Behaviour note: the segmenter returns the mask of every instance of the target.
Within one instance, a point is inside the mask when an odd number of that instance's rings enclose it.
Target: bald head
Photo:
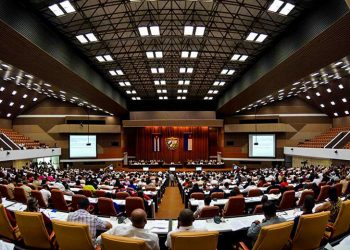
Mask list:
[[[132,211],[130,218],[133,226],[137,228],[141,228],[143,229],[147,222],[147,216],[146,212],[142,209],[136,209]]]
[[[181,211],[178,218],[179,226],[188,227],[186,226],[191,226],[194,220],[193,212],[189,209],[185,209]]]

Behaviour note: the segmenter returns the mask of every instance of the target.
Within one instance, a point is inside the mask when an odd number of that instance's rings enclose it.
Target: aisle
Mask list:
[[[155,216],[157,220],[158,219],[165,219],[171,218],[176,219],[178,216],[180,211],[184,208],[184,204],[182,202],[181,195],[179,190],[177,186],[176,187],[172,187],[168,186],[164,194],[162,199],[162,203],[159,205],[159,209]]]

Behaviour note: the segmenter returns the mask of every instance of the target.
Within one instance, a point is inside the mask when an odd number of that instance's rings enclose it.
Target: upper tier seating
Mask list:
[[[350,131],[350,127],[340,127],[336,128],[332,128],[328,130],[328,131],[309,140],[298,144],[298,147],[317,148],[323,148],[335,137],[341,132],[346,131]],[[350,142],[347,146],[350,148]]]
[[[8,129],[0,128],[0,133],[3,133],[19,146],[21,147],[25,147],[27,149],[31,149],[36,148],[41,146],[39,142],[36,142],[25,136],[11,129]]]

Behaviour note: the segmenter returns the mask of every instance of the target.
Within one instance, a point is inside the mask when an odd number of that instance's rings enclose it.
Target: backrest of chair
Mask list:
[[[47,207],[47,204],[45,202],[41,192],[36,190],[32,190],[31,195],[32,196],[38,200],[38,203],[40,207],[45,208]]]
[[[144,210],[145,210],[143,199],[139,197],[127,197],[125,207],[127,216],[130,217],[131,213],[134,209],[140,208]]]
[[[78,204],[81,199],[85,199],[86,197],[86,196],[79,194],[74,195],[72,197],[72,201],[71,206],[73,211],[78,210]]]
[[[6,185],[0,184],[0,193],[2,197],[4,197],[9,200],[11,199],[8,188]]]
[[[224,193],[222,192],[214,192],[211,194],[211,198],[214,199],[223,199],[224,197]]]
[[[323,212],[313,214],[301,215],[299,221],[294,238],[292,244],[292,250],[316,249],[319,247],[324,234],[330,213],[329,211]]]
[[[283,194],[282,199],[281,201],[278,209],[282,210],[286,209],[290,209],[290,208],[294,207],[295,203],[295,191],[291,190],[287,191],[286,190]]]
[[[229,198],[227,207],[223,215],[226,216],[231,216],[240,215],[244,214],[245,205],[245,201],[243,196],[234,196]]]
[[[82,190],[82,194],[87,197],[92,197],[93,196],[93,192],[90,190]]]
[[[8,218],[4,207],[3,204],[0,204],[0,236],[4,237],[11,240],[16,240],[13,232],[14,230]]]
[[[297,204],[298,208],[299,207],[303,206],[306,196],[310,195],[313,196],[314,196],[314,191],[312,190],[304,190],[306,191],[302,191],[300,198]]]
[[[291,233],[293,226],[294,221],[287,221],[289,222],[284,222],[276,224],[265,226],[262,227],[261,230],[252,250],[282,249],[286,244],[287,243]]]
[[[69,211],[68,206],[64,198],[64,196],[63,192],[57,189],[51,189],[51,200],[53,204],[53,207],[58,210],[63,211]]]
[[[328,194],[330,187],[329,185],[324,185],[322,186],[321,187],[320,192],[318,198],[317,196],[316,202],[324,201],[324,200],[328,198],[329,194]]]
[[[334,224],[334,228],[335,228],[332,238],[335,238],[346,233],[350,228],[350,200],[346,200],[348,201],[343,201],[336,220]]]
[[[117,216],[117,214],[115,208],[113,204],[113,201],[109,198],[104,197],[100,197],[99,199],[98,197],[98,210],[100,215],[113,216]]]
[[[147,246],[144,240],[127,237],[125,237],[103,233],[101,236],[102,240],[102,249],[105,250],[125,249],[132,250],[147,250]]]
[[[218,237],[219,233],[214,231],[202,232],[195,232],[187,231],[185,232],[176,232],[171,234],[171,242],[172,244],[171,249],[174,250],[189,250],[187,249],[196,250],[216,250],[217,248]]]
[[[219,210],[220,210],[218,206],[205,206],[207,207],[203,207],[199,215],[199,218],[211,218],[215,216],[219,216]]]
[[[252,189],[248,191],[248,197],[255,197],[260,196],[262,195],[262,191],[259,189]]]
[[[116,199],[121,199],[125,200],[126,198],[130,196],[128,192],[117,192],[116,195]]]
[[[64,221],[52,220],[54,232],[55,232],[56,239],[58,243],[60,250],[95,250],[89,232],[88,225],[79,223],[69,222]]]
[[[204,193],[200,192],[195,192],[191,194],[190,197],[190,198],[198,200],[204,200],[205,196]]]
[[[105,197],[106,196],[106,192],[103,190],[96,190],[95,192],[95,196],[98,197]]]
[[[253,214],[262,214],[263,213],[262,206],[261,204],[257,205],[256,205],[254,209]]]
[[[145,190],[148,191],[156,191],[156,187],[146,187]]]
[[[269,194],[279,194],[280,192],[280,190],[276,188],[277,189],[270,189]]]
[[[342,195],[342,191],[343,185],[342,183],[338,183],[333,186],[336,188],[338,196],[341,196]]]
[[[24,212],[16,211],[15,214],[17,223],[25,244],[28,247],[43,249],[51,249],[51,246],[48,233],[45,226],[42,214],[39,212]]]
[[[27,197],[23,188],[19,187],[15,187],[14,191],[14,195],[15,201],[25,204],[27,204]]]

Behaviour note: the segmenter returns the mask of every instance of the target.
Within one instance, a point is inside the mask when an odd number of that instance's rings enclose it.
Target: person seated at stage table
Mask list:
[[[88,211],[90,204],[89,200],[85,196],[85,198],[79,200],[78,203],[78,208],[75,212],[71,212],[68,214],[67,221],[71,222],[75,222],[85,224],[87,224],[89,228],[90,235],[93,241],[95,241],[96,237],[96,231],[99,230],[107,230],[111,228],[112,228],[112,224],[109,222],[102,220],[95,215],[91,215]]]
[[[286,221],[285,219],[276,215],[276,207],[274,203],[270,201],[266,201],[263,205],[262,209],[265,217],[261,222],[257,220],[253,222],[248,230],[247,235],[252,241],[252,246],[254,245],[255,241],[256,241],[262,227],[265,226],[280,223]]]
[[[204,201],[204,205],[203,203],[199,203],[201,204],[197,206],[197,210],[194,213],[194,218],[198,218],[200,216],[201,212],[202,211],[204,207],[206,207],[210,206],[211,201],[211,197],[209,196],[205,196]]]
[[[313,196],[311,195],[307,195],[305,198],[303,206],[303,211],[302,215],[311,214],[313,213],[313,209],[315,205],[315,200]],[[300,216],[298,216],[294,218],[294,223],[293,228],[291,234],[291,238],[294,238],[297,227],[299,222]]]
[[[207,231],[207,229],[203,228],[195,228],[193,225],[194,217],[193,212],[189,209],[185,209],[181,211],[178,218],[178,225],[176,229],[174,229],[167,234],[167,238],[165,244],[165,246],[171,249],[171,234],[175,232],[188,231]]]
[[[337,217],[340,210],[342,204],[342,200],[338,195],[337,190],[335,187],[331,187],[329,190],[329,201],[324,202],[324,203],[315,209],[315,212],[330,211],[330,215],[329,220],[330,223],[334,223]]]
[[[31,212],[40,212],[40,209],[39,204],[37,199],[33,197],[30,197],[27,202],[27,209],[24,211]],[[46,229],[49,235],[51,235],[53,228],[51,220],[44,214],[46,213],[41,212],[45,226]]]
[[[146,244],[148,250],[160,250],[159,244],[159,240],[158,235],[145,228],[145,226],[147,223],[147,216],[144,210],[140,209],[134,209],[131,214],[130,219],[132,223],[131,225],[118,225],[104,233],[106,234],[115,235],[133,238],[145,240]],[[102,241],[101,236],[99,236],[96,241],[97,244],[100,245]]]

